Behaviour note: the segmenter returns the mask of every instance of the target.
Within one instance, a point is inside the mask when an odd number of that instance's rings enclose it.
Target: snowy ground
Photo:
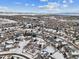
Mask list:
[[[55,50],[55,48],[51,46],[48,46],[44,51],[46,51],[49,52],[50,54],[51,52],[55,54],[52,55],[52,57],[54,57],[55,59],[65,59],[62,54],[58,51]],[[56,52],[55,51],[56,51]],[[55,52],[55,53],[54,53]]]
[[[17,22],[13,20],[5,19],[0,18],[0,24],[4,24],[11,23],[17,23]]]
[[[24,39],[22,42],[21,40],[19,44],[20,48],[16,47],[18,48],[12,49],[9,51],[20,53],[22,53],[24,45],[25,47],[29,41],[26,42]]]

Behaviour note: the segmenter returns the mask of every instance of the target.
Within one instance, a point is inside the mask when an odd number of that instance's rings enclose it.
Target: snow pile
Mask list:
[[[7,19],[0,18],[0,24],[12,23],[17,23],[17,22],[13,20]]]

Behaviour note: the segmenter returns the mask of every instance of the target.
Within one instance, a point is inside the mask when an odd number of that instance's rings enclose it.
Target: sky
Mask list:
[[[31,13],[29,12],[38,13],[78,13],[79,9],[79,0],[0,0],[0,12],[26,12]]]

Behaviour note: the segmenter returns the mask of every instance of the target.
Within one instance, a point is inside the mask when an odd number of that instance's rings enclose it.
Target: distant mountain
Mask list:
[[[79,16],[79,13],[56,13],[56,15],[68,15],[75,16]]]
[[[73,16],[79,16],[79,13],[45,13],[41,14],[43,13],[39,13],[29,12],[31,13],[27,12],[0,12],[0,15],[66,15],[70,16],[68,15]]]
[[[0,12],[0,15],[34,15],[38,13],[29,12],[31,13],[19,12]]]

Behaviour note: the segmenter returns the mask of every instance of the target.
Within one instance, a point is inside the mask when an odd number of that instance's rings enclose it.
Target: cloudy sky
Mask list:
[[[8,11],[12,12],[10,11],[15,12],[29,12],[42,13],[69,13],[67,12],[72,13],[77,13],[79,10],[79,0],[0,0],[0,11]]]

